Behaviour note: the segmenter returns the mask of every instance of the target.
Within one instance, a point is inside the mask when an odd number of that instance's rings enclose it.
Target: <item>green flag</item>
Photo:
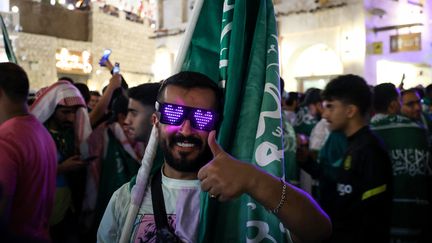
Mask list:
[[[17,62],[12,46],[12,45],[9,38],[8,32],[6,27],[2,16],[0,15],[1,26],[5,50],[9,61],[14,63],[18,63]]]
[[[387,149],[392,162],[393,173],[392,190],[393,199],[392,204],[391,231],[390,235],[392,242],[416,242],[421,237],[422,233],[427,234],[428,225],[430,225],[430,218],[426,212],[431,210],[430,202],[432,165],[429,145],[426,128],[418,124],[406,117],[395,115],[376,114],[371,121],[371,128],[383,141]]]
[[[203,5],[182,70],[197,71],[205,74],[225,88],[225,101],[223,116],[223,121],[219,130],[218,141],[225,150],[238,159],[249,162],[278,177],[283,177],[283,149],[282,142],[283,132],[281,120],[279,81],[278,42],[273,4],[271,0],[206,0]],[[279,220],[266,209],[247,195],[226,203],[215,203],[203,194],[201,199],[200,233],[199,238],[201,242],[286,242],[286,232]]]

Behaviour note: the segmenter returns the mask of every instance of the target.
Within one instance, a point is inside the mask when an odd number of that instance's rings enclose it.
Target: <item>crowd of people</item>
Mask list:
[[[368,85],[361,77],[353,75],[344,75],[331,80],[323,91],[314,87],[302,94],[295,92],[285,93],[282,97],[282,101],[284,125],[294,131],[297,139],[296,158],[285,161],[289,168],[297,168],[296,173],[292,172],[289,180],[311,194],[332,220],[333,230],[330,242],[430,242],[432,238],[430,219],[432,215],[431,201],[432,197],[431,128],[431,114],[432,84],[426,87],[415,87],[408,89],[389,83],[379,84],[373,87]],[[293,133],[285,129],[286,134]]]
[[[29,81],[24,70],[14,63],[0,63],[0,231],[8,242],[121,242],[197,242],[200,219],[200,201],[204,191],[212,200],[227,201],[247,194],[274,214],[290,233],[286,240],[296,242],[432,242],[431,216],[432,178],[431,152],[432,144],[432,86],[404,90],[389,83],[380,84],[372,87],[361,77],[354,75],[342,75],[331,80],[323,90],[312,88],[304,94],[283,91],[283,82],[281,78],[281,115],[284,134],[284,178],[277,178],[244,161],[232,157],[217,143],[216,136],[223,107],[223,91],[208,77],[200,73],[183,71],[157,83],[148,83],[130,88],[120,74],[114,73],[102,94],[89,90],[86,85],[63,77],[53,84],[38,91],[33,99],[28,99]],[[151,160],[153,165],[145,170],[145,160]],[[112,72],[112,65],[108,59],[104,65]]]

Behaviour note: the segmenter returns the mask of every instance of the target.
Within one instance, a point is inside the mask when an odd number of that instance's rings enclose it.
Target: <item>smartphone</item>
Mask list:
[[[103,55],[100,60],[99,62],[100,66],[106,66],[105,62],[109,59],[109,55],[110,56],[112,51],[110,50],[112,49],[105,49],[103,53]]]
[[[119,63],[116,62],[113,69],[113,74],[118,74],[120,71]]]
[[[97,156],[90,156],[82,160],[85,162],[90,162],[96,159],[97,158],[99,157]]]

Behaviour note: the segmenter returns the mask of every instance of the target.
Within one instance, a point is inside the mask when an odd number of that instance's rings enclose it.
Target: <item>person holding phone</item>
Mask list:
[[[50,232],[53,242],[65,242],[75,238],[79,231],[78,218],[80,214],[84,198],[84,194],[86,178],[87,173],[86,168],[88,163],[82,159],[88,157],[87,153],[88,145],[86,141],[91,132],[90,122],[88,116],[86,104],[79,91],[74,85],[67,81],[59,81],[37,93],[37,97],[30,109],[31,113],[41,122],[45,125],[55,142],[57,151],[57,167],[56,190],[54,208],[50,220]]]
[[[111,50],[108,49],[104,51],[104,54],[99,62],[100,66],[105,67],[110,71],[113,76],[112,77],[108,86],[104,87],[102,96],[97,104],[90,113],[90,119],[92,127],[95,128],[110,117],[110,113],[109,109],[111,106],[112,101],[121,95],[125,95],[128,88],[128,84],[120,73],[120,64],[118,63],[112,64],[109,59],[109,55],[111,54]],[[109,50],[109,52],[106,51]]]

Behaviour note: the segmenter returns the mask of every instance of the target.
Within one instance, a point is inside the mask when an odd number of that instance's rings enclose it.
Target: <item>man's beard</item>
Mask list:
[[[175,158],[172,151],[177,142],[186,142],[194,144],[197,148],[202,148],[203,144],[202,141],[197,138],[193,137],[186,137],[180,134],[176,134],[165,139],[160,139],[159,144],[162,150],[167,164],[174,169],[181,172],[198,172],[200,168],[206,164],[213,159],[212,153],[208,145],[205,146],[204,150],[200,152],[195,158],[191,160],[186,158],[189,153],[180,153],[180,158]]]

